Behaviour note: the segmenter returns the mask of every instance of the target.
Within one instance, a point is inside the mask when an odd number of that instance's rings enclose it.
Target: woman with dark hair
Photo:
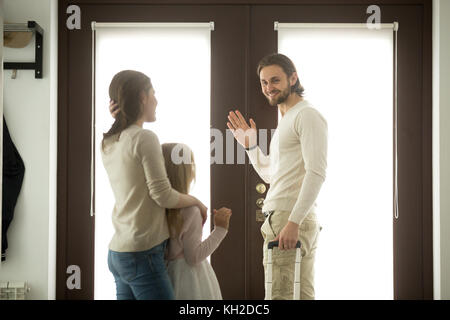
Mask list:
[[[109,131],[104,134],[101,149],[102,158],[115,198],[115,204],[112,215],[112,221],[115,229],[115,233],[109,245],[108,266],[115,279],[118,300],[174,299],[173,289],[165,265],[164,256],[169,230],[165,212],[165,208],[179,208],[198,206],[205,222],[207,209],[196,197],[180,193],[171,187],[165,167],[160,143],[155,133],[142,127],[144,122],[154,122],[157,102],[150,78],[143,73],[131,70],[125,70],[116,74],[110,83],[109,92],[110,98],[113,102],[110,108],[118,108],[114,114],[115,120]]]

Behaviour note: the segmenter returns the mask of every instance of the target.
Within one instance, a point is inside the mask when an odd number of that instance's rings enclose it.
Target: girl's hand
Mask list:
[[[118,106],[118,105],[114,100],[110,100],[109,110],[112,117],[115,119],[119,111]]]
[[[223,227],[224,228],[228,230],[229,226],[229,221],[232,214],[232,213],[231,209],[230,209],[223,207],[218,210],[215,209],[213,210],[214,214],[214,222],[215,226]]]
[[[250,127],[245,119],[237,109],[236,112],[230,111],[228,118],[229,122],[226,124],[233,134],[236,140],[245,148],[252,147],[257,144],[257,134],[256,125],[252,118],[250,121]]]

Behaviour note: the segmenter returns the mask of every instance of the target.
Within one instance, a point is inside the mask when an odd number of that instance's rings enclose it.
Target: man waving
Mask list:
[[[279,240],[279,250],[273,250],[273,261],[272,299],[292,299],[293,294],[295,247],[297,240],[301,241],[302,260],[301,267],[301,299],[314,299],[314,263],[319,231],[319,226],[316,216],[316,199],[326,176],[327,158],[327,123],[323,116],[303,97],[303,88],[300,84],[295,66],[289,58],[281,54],[273,54],[263,58],[258,64],[257,73],[259,77],[262,91],[272,106],[277,106],[282,116],[272,138],[269,155],[265,155],[256,144],[256,123],[250,118],[250,126],[239,111],[229,113],[227,125],[236,139],[246,150],[253,167],[262,179],[270,185],[262,210],[266,218],[261,230],[264,240],[264,257],[263,264],[267,274],[266,262],[268,241]]]

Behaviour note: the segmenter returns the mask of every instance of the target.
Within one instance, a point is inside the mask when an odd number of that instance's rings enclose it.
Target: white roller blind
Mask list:
[[[316,257],[316,299],[393,299],[393,181],[394,47],[394,24],[383,25],[379,30],[369,30],[365,24],[279,24],[274,26],[278,31],[278,50],[292,59],[296,66],[301,83],[305,88],[305,97],[327,118],[329,133],[328,162],[327,177],[318,199],[318,216],[323,229],[320,236]]]
[[[111,80],[117,72],[127,69],[141,71],[150,77],[159,103],[156,109],[156,123],[144,123],[144,127],[153,131],[157,134],[161,144],[167,142],[183,142],[192,148],[195,158],[197,173],[196,181],[191,193],[209,207],[210,199],[210,89],[211,33],[215,24],[207,22],[198,23],[93,23],[93,48],[95,48],[95,71],[94,77],[95,96],[93,112],[96,122],[95,150],[96,154],[95,190],[96,242],[95,285],[95,299],[115,299],[115,289],[114,280],[108,269],[107,260],[108,245],[114,232],[111,221],[111,213],[115,201],[101,159],[99,149],[103,133],[109,129],[113,121],[108,109],[109,103],[108,89]],[[209,235],[209,222],[205,222],[204,237]]]

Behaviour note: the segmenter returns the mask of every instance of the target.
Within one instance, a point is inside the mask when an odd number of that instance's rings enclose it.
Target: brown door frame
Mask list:
[[[57,299],[93,299],[94,273],[94,219],[89,216],[90,129],[91,77],[91,36],[90,21],[169,21],[163,17],[173,17],[171,21],[216,21],[217,27],[212,36],[211,125],[225,133],[225,120],[229,106],[238,106],[248,116],[253,116],[260,128],[274,128],[277,123],[257,116],[261,111],[250,106],[264,106],[266,102],[260,93],[255,71],[256,63],[264,54],[276,51],[276,35],[273,30],[273,24],[261,25],[257,20],[249,18],[255,9],[260,10],[261,5],[331,5],[341,8],[348,5],[342,15],[325,12],[324,7],[304,22],[364,22],[365,14],[354,10],[356,6],[367,6],[373,3],[369,0],[344,0],[340,1],[322,0],[250,0],[244,1],[222,0],[213,4],[206,0],[131,0],[65,0],[59,2],[58,71],[58,167],[57,220]],[[382,7],[382,22],[400,21],[399,50],[399,169],[400,219],[394,221],[394,274],[396,299],[433,299],[432,248],[432,154],[431,39],[431,0],[380,0],[376,3]],[[230,181],[230,177],[244,177],[243,185],[238,183],[230,187],[211,183],[211,208],[227,205],[235,211],[229,235],[213,256],[212,261],[219,279],[233,278],[220,283],[226,299],[261,299],[262,280],[260,271],[262,267],[260,243],[252,235],[259,226],[254,220],[255,200],[254,184],[259,180],[250,165],[241,166],[215,165],[211,166],[211,181]],[[81,30],[67,30],[66,25],[66,7],[73,4],[81,7]],[[79,265],[82,273],[80,290],[66,288],[67,267],[71,265]],[[422,49],[417,52],[401,39],[406,32]],[[423,77],[415,82],[405,72],[411,67]],[[228,55],[215,54],[214,47],[223,50],[230,49],[228,42],[232,44]],[[226,25],[233,38],[221,32],[220,25]],[[220,13],[208,13],[205,5],[219,9]],[[415,24],[401,18],[409,14],[415,18]],[[142,6],[137,14],[128,9],[134,5]],[[419,107],[410,108],[414,101],[420,101]],[[225,252],[233,252],[233,263]],[[232,65],[227,63],[230,59],[241,62]],[[290,22],[289,13],[281,22]],[[227,9],[232,11],[233,19],[229,19]],[[409,27],[419,33],[407,32]]]

